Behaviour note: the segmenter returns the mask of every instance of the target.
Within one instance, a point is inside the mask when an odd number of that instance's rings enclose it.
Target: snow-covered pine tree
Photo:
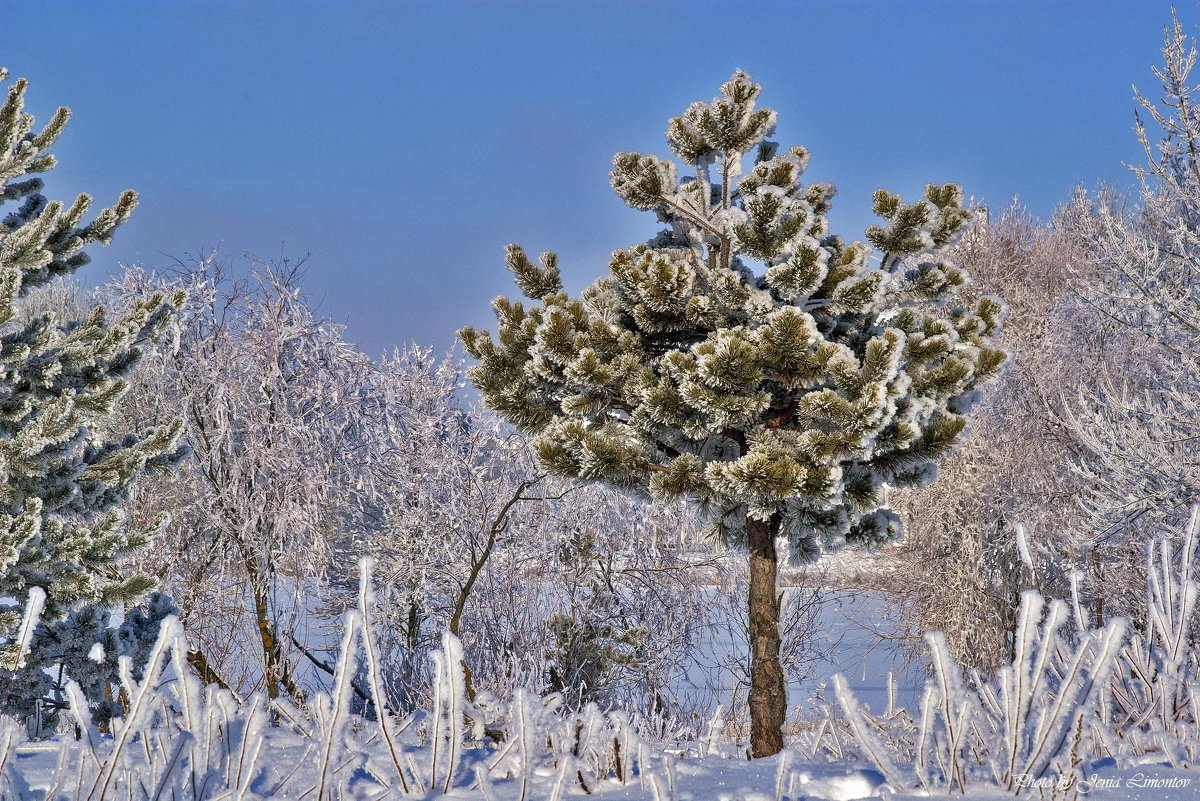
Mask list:
[[[613,253],[610,273],[574,299],[563,293],[557,258],[548,252],[535,265],[518,245],[508,248],[507,263],[530,306],[501,297],[494,301],[499,336],[466,328],[459,335],[478,364],[468,372],[489,406],[533,437],[538,458],[554,474],[609,483],[658,498],[689,497],[710,514],[721,537],[748,547],[750,560],[751,752],[763,757],[780,751],[787,693],[780,663],[777,538],[785,538],[795,561],[848,542],[875,543],[900,535],[900,520],[885,507],[887,485],[917,485],[933,479],[936,465],[959,441],[980,386],[997,374],[1006,354],[993,344],[1003,314],[1000,302],[987,297],[970,310],[956,304],[957,290],[969,280],[963,271],[937,257],[969,218],[956,185],[928,185],[924,198],[910,204],[883,189],[874,194],[874,211],[884,219],[865,233],[882,257],[873,266],[870,246],[829,235],[826,219],[834,187],[800,182],[809,154],[799,146],[781,153],[771,140],[776,112],[755,106],[761,88],[739,70],[711,103],[695,103],[668,124],[667,142],[695,173],[679,179],[673,162],[637,153],[617,154],[611,176],[614,190],[634,208],[654,211],[669,227],[647,243]]]
[[[108,244],[115,228],[128,217],[137,200],[132,190],[122,193],[116,204],[84,222],[92,199],[82,194],[69,206],[42,196],[43,181],[34,175],[53,169],[55,158],[47,152],[65,128],[70,112],[61,107],[40,131],[34,131],[34,118],[23,110],[26,80],[13,83],[0,110],[0,204],[20,203],[0,220],[0,711],[30,713],[43,704],[56,705],[56,682],[44,669],[89,655],[115,669],[116,655],[91,650],[99,633],[95,624],[72,626],[71,621],[107,620],[107,612],[88,612],[88,607],[137,601],[155,583],[148,575],[120,575],[114,564],[124,553],[145,543],[161,520],[127,527],[119,508],[136,476],[149,467],[166,467],[183,455],[177,450],[178,423],[106,441],[96,433],[127,388],[123,378],[135,366],[143,348],[165,325],[185,297],[156,294],[139,302],[117,319],[109,319],[103,308],[95,307],[84,321],[64,322],[37,308],[37,289],[84,266],[90,259],[83,249],[92,243]],[[22,653],[14,638],[26,600],[35,586],[45,590],[45,606],[28,653]]]

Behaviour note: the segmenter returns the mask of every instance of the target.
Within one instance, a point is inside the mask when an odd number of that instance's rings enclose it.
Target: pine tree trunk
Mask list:
[[[768,522],[747,518],[747,527],[750,568],[749,603],[749,632],[751,655],[749,705],[751,721],[751,755],[756,758],[778,754],[783,748],[782,728],[786,717],[787,705],[785,678],[780,659],[781,640],[780,629],[780,611],[777,583],[778,562],[775,541],[781,523],[777,514]]]

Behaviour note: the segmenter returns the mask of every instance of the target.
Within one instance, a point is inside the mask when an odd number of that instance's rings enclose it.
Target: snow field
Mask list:
[[[1195,797],[1192,768],[1200,751],[1200,686],[1195,655],[1186,647],[1198,589],[1191,572],[1200,532],[1198,507],[1175,549],[1165,540],[1153,543],[1149,555],[1149,619],[1141,635],[1117,618],[1100,630],[1080,629],[1085,616],[1062,601],[1046,602],[1032,590],[1022,597],[1014,659],[993,676],[964,675],[938,634],[928,636],[932,670],[916,712],[891,703],[878,715],[863,706],[840,674],[832,679],[838,710],[803,722],[779,757],[748,762],[742,745],[725,742],[713,732],[697,743],[656,742],[623,711],[568,710],[557,693],[543,697],[519,690],[506,702],[483,693],[468,699],[460,642],[447,632],[434,658],[435,680],[429,709],[399,719],[386,710],[377,715],[382,681],[371,617],[370,561],[362,561],[358,607],[347,612],[334,681],[306,710],[256,696],[240,704],[224,689],[202,686],[185,666],[187,642],[177,619],[168,618],[137,682],[127,657],[120,663],[125,714],[103,732],[91,719],[78,685],[69,685],[71,730],[48,742],[29,742],[15,721],[0,725],[0,797],[14,801],[296,799],[482,798],[486,801],[525,801],[587,795],[618,799],[764,801],[811,799],[912,798],[962,792],[977,798],[1022,796],[1139,799]],[[361,715],[351,711],[350,684],[363,677],[373,701]]]

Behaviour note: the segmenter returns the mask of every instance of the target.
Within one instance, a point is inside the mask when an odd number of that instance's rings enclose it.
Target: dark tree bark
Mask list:
[[[747,531],[750,566],[749,605],[749,634],[751,655],[749,705],[751,721],[751,755],[756,758],[778,754],[783,748],[782,730],[787,710],[787,701],[785,676],[780,659],[781,640],[780,625],[780,607],[777,586],[778,559],[775,542],[780,526],[780,517],[776,515],[768,522],[747,518]]]

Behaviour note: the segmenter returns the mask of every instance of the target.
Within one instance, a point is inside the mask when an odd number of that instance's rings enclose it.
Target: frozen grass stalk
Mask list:
[[[326,788],[331,780],[335,754],[335,747],[339,742],[346,711],[349,701],[350,686],[353,670],[353,643],[359,623],[358,610],[347,611],[339,660],[336,669],[332,696],[329,700],[328,721],[318,767],[318,779],[316,787],[316,801],[324,801]]]
[[[397,739],[414,718],[408,717],[398,733],[394,728],[382,683],[378,648],[374,638],[371,610],[373,605],[372,574],[375,561],[367,556],[359,561],[360,579],[358,601],[361,620],[361,639],[367,662],[368,680],[375,708],[377,725],[404,795],[411,793],[405,767],[401,759],[401,747]]]
[[[16,651],[14,658],[17,668],[25,668],[25,661],[35,631],[45,605],[46,597],[45,591],[40,587],[35,586],[30,588],[26,605],[15,641]]]
[[[832,678],[837,700],[842,708],[854,736],[867,757],[884,775],[893,788],[900,789],[906,786],[899,771],[888,756],[886,749],[873,730],[843,674],[837,674]]]
[[[465,662],[461,642],[451,632],[445,631],[442,638],[444,666],[444,676],[445,686],[442,694],[446,701],[447,765],[443,791],[448,793],[458,769],[461,758],[463,741],[465,734],[463,730],[465,712],[464,705],[466,692],[465,677],[463,666]]]
[[[87,797],[89,801],[104,801],[125,751],[131,741],[142,732],[142,727],[148,722],[150,709],[155,699],[158,679],[168,644],[180,625],[177,618],[170,616],[163,621],[159,636],[144,668],[143,680],[131,695],[128,712],[116,736],[113,748],[101,772]],[[128,672],[128,657],[121,657],[123,672]]]

